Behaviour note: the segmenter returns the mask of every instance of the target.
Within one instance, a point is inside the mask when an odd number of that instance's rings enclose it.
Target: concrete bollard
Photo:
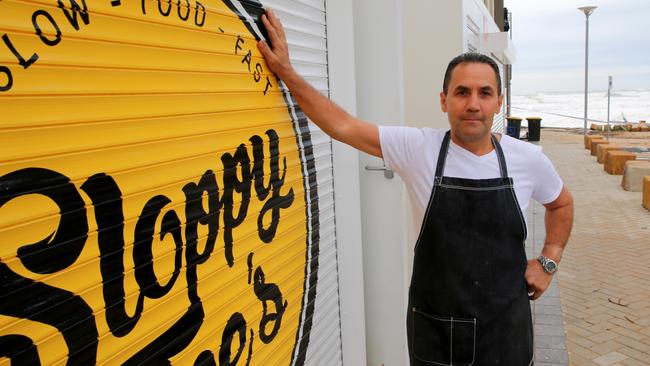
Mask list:
[[[619,145],[611,144],[599,144],[597,147],[597,162],[604,165],[606,153],[608,151],[616,150],[620,150],[624,147]]]
[[[597,156],[597,147],[603,145],[609,145],[609,141],[605,140],[593,140],[591,143],[591,155],[593,156]]]
[[[649,176],[643,177],[643,207],[648,208],[646,209],[650,210],[650,174]]]
[[[591,142],[594,140],[601,140],[605,137],[597,135],[587,135],[584,137],[585,145],[585,149],[590,150],[591,148]]]
[[[615,175],[622,175],[624,171],[625,163],[628,161],[636,159],[636,154],[629,152],[625,151],[610,150],[606,154],[604,169],[608,174]]]
[[[650,161],[634,161],[632,160],[625,163],[623,178],[621,183],[624,190],[632,192],[643,192],[643,182],[645,176],[650,176]]]

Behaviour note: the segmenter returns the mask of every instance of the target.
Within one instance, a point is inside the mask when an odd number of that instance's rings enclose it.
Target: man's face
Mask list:
[[[452,134],[462,142],[469,143],[486,139],[490,133],[494,116],[501,108],[503,97],[498,94],[496,76],[493,70],[489,65],[481,63],[462,63],[454,67],[446,96],[442,91],[440,98],[442,111],[448,114]]]

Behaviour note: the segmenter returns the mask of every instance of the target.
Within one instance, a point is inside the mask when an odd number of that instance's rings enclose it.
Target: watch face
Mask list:
[[[544,266],[546,271],[550,273],[552,273],[557,269],[557,265],[553,262],[551,261],[547,261]]]

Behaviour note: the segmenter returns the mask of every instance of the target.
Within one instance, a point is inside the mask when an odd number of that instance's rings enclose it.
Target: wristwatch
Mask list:
[[[536,259],[539,261],[543,268],[545,272],[552,275],[556,272],[558,268],[558,264],[553,260],[544,256],[545,255],[541,255]]]

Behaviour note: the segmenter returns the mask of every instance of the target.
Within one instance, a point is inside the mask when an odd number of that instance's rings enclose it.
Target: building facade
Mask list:
[[[458,53],[475,50],[491,54],[502,64],[512,63],[513,53],[503,43],[494,14],[503,14],[501,1],[468,0],[437,3],[421,0],[269,0],[165,1],[4,0],[0,2],[0,108],[2,112],[0,144],[0,355],[14,364],[55,364],[302,365],[408,364],[404,318],[416,222],[412,221],[407,195],[400,179],[381,169],[384,163],[332,140],[307,119],[281,82],[271,75],[255,45],[264,35],[259,19],[264,7],[272,7],[285,24],[293,65],[312,85],[350,112],[374,123],[442,128],[448,125],[438,105],[445,64]]]

